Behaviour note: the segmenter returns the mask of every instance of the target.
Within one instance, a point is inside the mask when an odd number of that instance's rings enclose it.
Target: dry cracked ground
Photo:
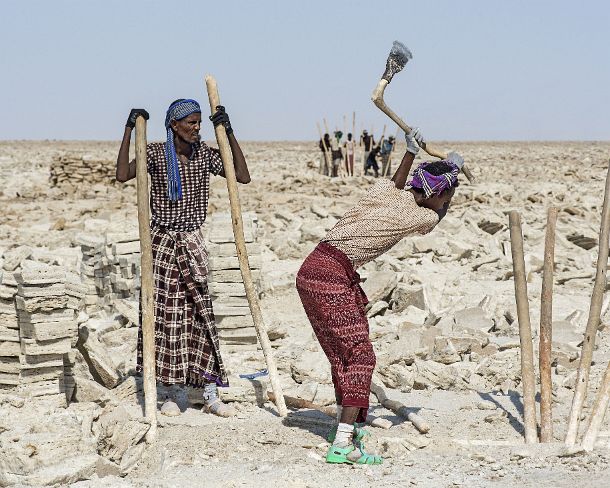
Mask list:
[[[429,235],[407,239],[360,271],[370,300],[370,331],[378,355],[377,372],[390,398],[401,402],[431,425],[428,434],[420,434],[412,424],[380,406],[371,396],[373,416],[391,421],[391,428],[370,427],[369,447],[387,456],[381,467],[328,466],[323,460],[330,417],[311,409],[294,409],[282,420],[265,397],[265,376],[252,381],[238,377],[265,368],[261,350],[251,349],[225,353],[232,382],[224,397],[234,402],[240,415],[227,421],[203,413],[193,392],[181,392],[182,416],[161,418],[157,442],[148,447],[142,439],[149,426],[142,420],[142,386],[134,377],[136,328],[127,311],[112,303],[79,315],[79,341],[71,367],[75,385],[72,403],[65,409],[3,389],[0,395],[0,486],[69,485],[79,487],[269,486],[321,487],[362,486],[475,487],[599,487],[609,485],[610,419],[604,421],[595,451],[567,450],[562,444],[588,312],[597,255],[597,243],[610,143],[440,143],[441,148],[461,151],[477,179],[476,184],[462,183],[447,218]],[[333,405],[328,364],[312,334],[292,282],[300,263],[332,225],[374,182],[373,178],[328,179],[317,174],[318,153],[315,143],[260,143],[244,143],[253,181],[240,189],[243,209],[258,214],[258,241],[262,244],[261,301],[286,395],[320,405]],[[112,183],[101,168],[60,177],[61,185],[52,185],[48,177],[53,158],[72,153],[113,167],[117,142],[0,142],[0,262],[6,280],[10,270],[32,269],[33,263],[62,267],[79,277],[86,243],[82,237],[134,231],[137,223],[134,186]],[[554,444],[527,446],[523,443],[520,358],[507,211],[518,210],[522,215],[533,338],[537,350],[542,261],[547,207],[559,206],[554,295],[553,400]],[[583,425],[610,356],[609,301],[604,301]],[[228,197],[222,178],[212,183],[210,214],[228,211]],[[85,330],[98,346],[88,344]]]

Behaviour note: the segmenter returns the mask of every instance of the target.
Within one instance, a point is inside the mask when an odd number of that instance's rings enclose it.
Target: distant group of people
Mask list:
[[[319,142],[319,147],[321,151],[319,173],[331,177],[339,176],[340,167],[343,163],[347,176],[354,176],[354,164],[356,149],[356,144],[352,134],[348,132],[346,140],[342,142],[343,131],[335,130],[332,138],[327,132]],[[391,173],[391,155],[395,145],[395,137],[391,136],[376,143],[373,135],[369,134],[367,130],[363,130],[358,145],[363,148],[363,174],[368,175],[371,169],[375,177],[379,177],[380,171],[378,160],[381,159],[381,174],[385,176]]]

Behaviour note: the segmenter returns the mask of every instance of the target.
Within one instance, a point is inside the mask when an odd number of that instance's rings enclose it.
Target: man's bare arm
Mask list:
[[[130,140],[131,138],[132,128],[126,126],[117,159],[116,176],[116,180],[120,182],[126,182],[136,177],[136,170],[135,161],[130,163],[129,158]]]
[[[129,163],[129,154],[131,134],[135,125],[136,120],[138,116],[142,116],[146,120],[150,119],[147,111],[143,109],[132,109],[127,120],[123,137],[117,159],[116,180],[120,182],[126,182],[136,177],[136,170],[135,161]]]
[[[402,159],[401,163],[399,167],[392,178],[397,189],[404,189],[414,160],[416,155],[408,151],[404,155]]]

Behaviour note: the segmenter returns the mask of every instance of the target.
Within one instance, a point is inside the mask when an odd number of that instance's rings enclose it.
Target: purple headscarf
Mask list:
[[[429,162],[425,162],[419,165],[414,172],[412,181],[410,183],[410,187],[423,190],[425,198],[440,194],[447,189],[451,188],[456,185],[459,169],[456,165],[448,161],[444,160],[442,162],[451,167],[451,171],[440,175],[434,175],[425,170],[433,163]]]

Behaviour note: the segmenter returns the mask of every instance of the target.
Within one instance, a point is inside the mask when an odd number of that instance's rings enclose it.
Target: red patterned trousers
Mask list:
[[[320,344],[330,363],[332,377],[338,404],[347,407],[361,407],[357,422],[364,422],[368,411],[371,380],[376,361],[369,335],[369,330],[365,307],[368,301],[360,285],[360,277],[345,254],[329,244],[321,242],[305,260],[296,277],[296,285],[304,308]]]

